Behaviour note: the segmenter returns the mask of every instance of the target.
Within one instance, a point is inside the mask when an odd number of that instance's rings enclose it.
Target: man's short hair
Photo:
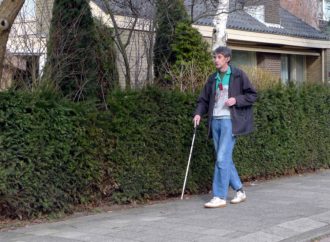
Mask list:
[[[224,46],[220,46],[218,47],[213,51],[213,55],[220,54],[221,54],[225,57],[230,57],[231,59],[232,55],[232,50],[229,48]]]

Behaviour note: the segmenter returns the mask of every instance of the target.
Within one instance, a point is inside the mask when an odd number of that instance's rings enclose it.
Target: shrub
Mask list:
[[[109,102],[111,122],[108,123],[107,137],[111,137],[113,146],[108,154],[109,167],[113,167],[112,173],[116,182],[117,188],[113,190],[112,199],[118,202],[127,202],[135,200],[156,197],[160,195],[177,195],[180,191],[182,184],[192,138],[192,112],[195,107],[196,96],[191,94],[172,91],[160,91],[156,89],[148,89],[141,92],[115,93],[109,98]],[[254,108],[255,115],[256,131],[252,135],[239,137],[234,154],[234,159],[240,174],[244,180],[262,177],[266,178],[330,167],[330,104],[330,89],[323,86],[306,86],[299,87],[292,86],[286,87],[276,86],[276,88],[260,91],[259,99]],[[213,144],[207,139],[205,125],[201,125],[198,131],[192,159],[192,165],[187,186],[189,192],[196,193],[203,192],[210,189],[214,161],[213,152]]]
[[[329,124],[330,120],[330,89],[323,86],[314,86],[307,85],[300,87],[293,86],[285,87],[279,87],[260,92],[259,99],[255,106],[256,132],[249,136],[239,139],[236,151],[236,160],[238,164],[238,168],[245,179],[249,179],[255,177],[271,177],[330,167],[330,146],[329,142],[330,132],[330,128]]]
[[[189,18],[185,8],[183,0],[156,0],[156,32],[154,50],[154,70],[155,76],[159,81],[163,85],[167,85],[169,80],[165,78],[166,72],[175,61],[175,57],[171,48],[172,43],[175,36],[175,30],[178,23],[182,21],[187,21]]]
[[[97,93],[97,76],[96,47],[95,26],[93,20],[92,15],[88,1],[76,0],[55,0],[53,6],[53,10],[49,35],[47,45],[47,61],[45,69],[45,78],[54,82],[63,95],[73,100],[84,100],[88,98],[95,98]]]
[[[194,104],[194,96],[174,91],[162,91],[158,89],[150,88],[141,92],[131,92],[127,93],[117,92],[112,94],[109,98],[109,102],[111,122],[109,122],[106,129],[107,135],[112,141],[112,146],[107,154],[108,167],[112,167],[112,174],[117,186],[111,195],[111,199],[119,203],[158,197],[175,195],[179,193],[182,185],[193,130],[191,124],[192,108]],[[209,184],[211,177],[200,175],[211,172],[209,160],[209,145],[205,135],[205,128],[202,128],[198,135],[195,147],[199,152],[194,154],[194,162],[193,167],[200,167],[192,179],[188,181],[190,188],[193,192],[200,192],[205,191]],[[98,121],[105,119],[99,116]]]
[[[36,96],[29,93],[11,92],[0,93],[0,125],[1,129],[0,138],[0,215],[12,217],[24,218],[61,211],[70,211],[70,205],[87,202],[91,199],[93,189],[97,184],[100,174],[99,164],[93,154],[94,143],[88,137],[86,104],[83,109],[79,106],[52,96],[44,95]]]
[[[185,21],[180,21],[176,28],[173,42],[171,46],[175,61],[168,71],[168,75],[173,81],[173,86],[180,89],[182,91],[195,91],[202,88],[209,75],[214,69],[211,57],[210,48],[208,44],[204,41],[202,36],[197,29],[193,28],[189,22]]]
[[[273,74],[266,70],[261,68],[248,66],[241,66],[242,70],[248,75],[251,81],[256,88],[258,90],[262,90],[274,88],[280,84],[280,80],[279,77],[274,76]]]
[[[188,158],[193,131],[192,116],[195,107],[196,95],[177,91],[166,91],[155,88],[148,88],[144,90],[127,92],[113,91],[108,99],[109,111],[98,111],[85,104],[73,104],[48,94],[40,94],[34,97],[30,94],[15,92],[0,93],[1,102],[0,107],[0,215],[23,218],[60,211],[70,211],[73,205],[90,201],[95,201],[100,198],[117,203],[125,203],[178,195],[180,194]],[[234,161],[243,180],[258,178],[267,178],[330,167],[330,87],[305,85],[300,87],[293,86],[283,87],[279,86],[259,92],[259,98],[254,109],[255,114],[256,132],[250,135],[238,138],[234,154]],[[198,128],[187,186],[187,192],[194,193],[207,192],[211,187],[214,160],[212,143],[206,136],[205,118],[203,124]]]
[[[100,20],[94,18],[96,32],[95,30],[96,44],[97,48],[96,49],[96,57],[98,69],[98,81],[102,88],[102,96],[107,96],[108,92],[113,89],[119,87],[118,76],[116,65],[116,53],[115,46],[113,38],[113,30],[107,26]]]

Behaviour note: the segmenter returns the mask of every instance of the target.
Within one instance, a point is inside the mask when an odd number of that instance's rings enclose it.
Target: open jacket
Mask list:
[[[255,89],[252,85],[246,74],[241,70],[235,67],[230,66],[232,72],[230,78],[228,94],[228,98],[232,97],[236,98],[236,104],[229,108],[231,116],[232,125],[232,129],[233,135],[242,135],[250,133],[254,130],[252,104],[257,100],[257,94]],[[208,115],[208,134],[210,138],[212,135],[211,128],[211,124],[213,113],[214,106],[215,102],[216,87],[216,72],[210,76],[201,93],[198,98],[196,112],[195,110],[195,115],[200,115],[201,117],[206,114]]]

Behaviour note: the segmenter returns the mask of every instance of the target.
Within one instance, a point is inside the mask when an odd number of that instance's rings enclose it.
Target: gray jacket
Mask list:
[[[232,124],[232,129],[233,135],[242,135],[250,133],[254,130],[253,119],[253,115],[252,104],[257,100],[257,94],[255,89],[252,85],[246,74],[241,70],[230,65],[232,73],[230,78],[228,94],[229,97],[236,97],[236,104],[230,107],[230,111]],[[208,133],[209,137],[212,137],[211,126],[214,105],[215,103],[215,93],[216,73],[213,73],[209,78],[202,91],[198,98],[196,112],[195,110],[195,115],[200,115],[201,117],[206,114],[208,115]]]

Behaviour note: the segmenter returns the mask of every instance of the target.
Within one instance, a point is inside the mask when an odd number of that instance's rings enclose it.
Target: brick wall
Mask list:
[[[246,7],[263,5],[264,7],[264,21],[268,23],[276,24],[280,24],[280,18],[279,14],[280,4],[280,0],[256,0],[252,1],[246,1],[244,5]]]
[[[317,0],[280,0],[280,3],[281,7],[287,10],[302,20],[315,28],[318,28],[318,17],[319,1]]]
[[[281,55],[279,54],[261,53],[257,53],[257,63],[258,67],[266,70],[267,71],[280,78],[281,74]]]
[[[322,80],[322,57],[320,56],[307,56],[306,59],[307,77],[307,81],[310,82],[314,83],[317,82],[321,82]]]
[[[280,9],[280,0],[273,0],[269,1],[269,0],[264,2],[265,4],[265,22],[270,23],[276,24],[280,24],[279,7]]]

